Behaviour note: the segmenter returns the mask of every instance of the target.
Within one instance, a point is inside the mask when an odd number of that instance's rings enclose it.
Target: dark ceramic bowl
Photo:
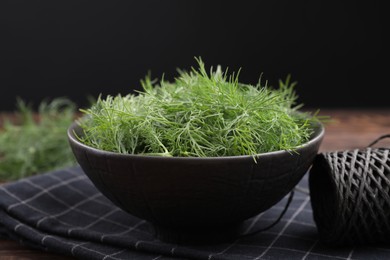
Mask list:
[[[156,227],[157,235],[160,239],[170,241],[186,240],[187,236],[191,237],[202,236],[213,231],[223,237],[227,236],[223,232],[247,219],[268,209],[280,200],[293,189],[310,167],[318,151],[324,132],[322,124],[314,125],[315,131],[310,141],[296,149],[297,153],[285,151],[281,151],[259,154],[256,163],[252,156],[237,156],[206,158],[166,157],[135,155],[127,155],[104,151],[87,146],[78,141],[74,134],[81,136],[84,132],[75,122],[68,130],[68,136],[71,147],[76,158],[84,171],[100,191],[114,203],[122,209],[135,216],[149,221]]]

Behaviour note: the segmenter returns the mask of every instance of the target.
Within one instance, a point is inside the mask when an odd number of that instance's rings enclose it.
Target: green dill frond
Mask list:
[[[74,119],[76,108],[74,103],[64,98],[58,98],[48,102],[42,102],[39,106],[38,111],[34,113],[33,109],[20,99],[17,100],[17,109],[14,120],[6,120],[0,130],[0,180],[14,180],[31,175],[75,164],[75,160],[68,143],[66,133],[67,129]]]
[[[187,157],[211,157],[245,155],[252,155],[279,150],[292,150],[308,140],[313,131],[309,121],[315,119],[307,116],[303,116],[296,111],[300,106],[297,102],[297,96],[294,90],[296,83],[291,81],[290,75],[285,81],[280,81],[278,89],[273,89],[266,84],[261,86],[261,79],[256,86],[239,83],[239,72],[228,74],[227,70],[223,71],[220,66],[207,72],[206,66],[200,58],[196,58],[198,68],[193,68],[189,71],[178,70],[178,75],[173,82],[162,80],[158,82],[151,79],[149,74],[141,83],[143,90],[136,95],[116,96],[108,96],[104,99],[99,98],[96,104],[82,112],[87,115],[80,123],[86,134],[79,138],[83,143],[98,149],[128,154],[136,154]]]

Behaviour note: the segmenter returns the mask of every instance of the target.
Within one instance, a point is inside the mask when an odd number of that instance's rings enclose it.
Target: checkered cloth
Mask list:
[[[95,188],[79,167],[71,168],[41,175],[0,186],[0,236],[14,239],[33,247],[83,259],[162,259],[308,259],[390,259],[390,248],[368,247],[344,248],[329,248],[323,245],[318,241],[316,227],[313,221],[309,195],[297,192],[287,212],[280,222],[270,230],[248,237],[238,239],[232,243],[225,243],[210,245],[187,246],[164,243],[154,239],[149,223],[128,214],[116,207],[99,192]],[[281,202],[262,214],[246,221],[246,232],[256,230],[271,224],[277,218],[284,207],[287,198],[284,198]],[[301,182],[299,186],[307,189],[307,176]]]

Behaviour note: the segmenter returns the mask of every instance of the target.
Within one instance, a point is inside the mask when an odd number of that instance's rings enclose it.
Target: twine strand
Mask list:
[[[280,221],[283,217],[287,211],[293,199],[294,195],[294,191],[293,189],[290,193],[285,206],[282,211],[278,218],[272,223],[269,225],[263,228],[258,229],[254,231],[246,233],[240,235],[239,238],[242,238],[252,236],[262,232],[266,231],[270,229],[280,222]]]
[[[390,138],[390,134],[385,134],[387,135],[383,135],[379,137],[368,145],[368,147],[371,147],[376,144],[380,141],[386,139],[386,138]]]

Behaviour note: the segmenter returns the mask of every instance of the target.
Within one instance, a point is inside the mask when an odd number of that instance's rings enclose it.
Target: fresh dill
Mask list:
[[[17,110],[12,120],[7,118],[0,129],[0,180],[15,180],[24,177],[75,164],[75,160],[68,143],[66,133],[67,129],[74,119],[76,108],[75,104],[67,99],[61,98],[57,98],[49,102],[41,102],[37,113],[23,101],[19,99],[17,105]]]
[[[199,68],[193,68],[188,72],[179,70],[179,76],[172,82],[162,80],[158,82],[154,81],[148,76],[141,82],[144,91],[135,94],[108,96],[104,99],[100,97],[95,104],[88,109],[82,111],[85,115],[79,122],[84,131],[83,135],[79,137],[82,142],[92,147],[103,150],[127,154],[186,157],[212,157],[246,155],[251,155],[280,150],[292,150],[309,139],[313,131],[310,122],[315,118],[297,111],[301,106],[296,104],[297,97],[294,91],[295,82],[291,82],[289,77],[284,81],[279,81],[279,87],[275,89],[260,82],[256,85],[243,84],[239,82],[238,73],[229,74],[222,70],[220,66],[207,72],[204,64],[200,58],[196,60]]]

